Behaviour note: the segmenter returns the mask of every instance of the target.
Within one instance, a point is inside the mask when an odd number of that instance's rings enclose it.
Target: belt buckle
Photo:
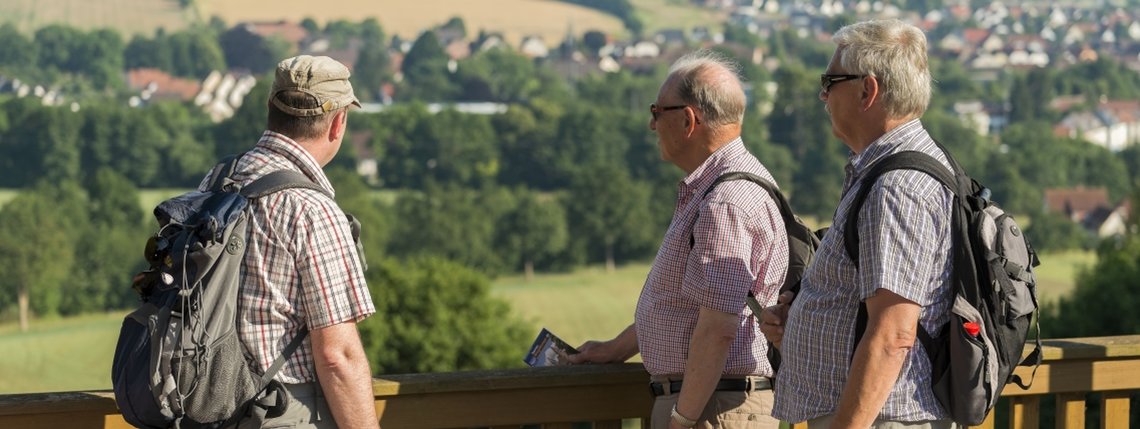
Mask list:
[[[745,378],[746,383],[745,386],[745,391],[749,392],[753,391],[754,386],[753,377],[750,376]]]

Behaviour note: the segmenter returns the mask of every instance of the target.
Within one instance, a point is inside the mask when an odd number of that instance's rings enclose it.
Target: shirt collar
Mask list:
[[[702,191],[713,183],[715,179],[724,173],[728,169],[729,161],[737,157],[748,153],[743,143],[742,138],[738,136],[734,139],[714,152],[700,165],[691,173],[682,180],[682,187],[692,191]]]
[[[292,139],[282,134],[267,130],[262,135],[255,148],[266,151],[285,158],[302,173],[327,191],[330,196],[335,196],[335,191],[320,165],[310,153]]]
[[[901,146],[914,140],[915,133],[924,131],[920,120],[916,118],[901,125],[889,131],[877,139],[860,154],[851,153],[849,162],[856,174],[860,174],[881,158],[899,151]]]

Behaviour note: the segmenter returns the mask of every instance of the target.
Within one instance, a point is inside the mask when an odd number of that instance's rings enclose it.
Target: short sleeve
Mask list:
[[[352,237],[348,220],[340,209],[330,200],[325,199],[304,208],[296,224],[292,245],[295,250],[296,266],[301,283],[300,288],[306,322],[311,329],[318,329],[341,323],[361,320],[376,312],[363,273],[363,268]]]

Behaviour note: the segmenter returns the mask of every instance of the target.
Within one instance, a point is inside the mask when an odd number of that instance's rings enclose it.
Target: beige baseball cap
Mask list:
[[[294,116],[302,117],[319,115],[346,107],[350,104],[360,107],[360,102],[355,96],[349,80],[350,72],[343,64],[326,56],[299,55],[282,61],[277,65],[274,82],[270,94],[270,102],[284,113]],[[318,108],[300,108],[286,104],[277,97],[280,92],[290,90],[300,91],[315,98]]]

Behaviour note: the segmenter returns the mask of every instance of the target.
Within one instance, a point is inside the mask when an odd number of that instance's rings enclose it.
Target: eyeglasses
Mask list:
[[[820,82],[821,88],[824,93],[829,93],[830,87],[835,84],[850,80],[858,79],[866,77],[868,75],[844,74],[820,74]]]
[[[689,106],[687,105],[658,106],[655,103],[650,105],[650,111],[652,116],[655,121],[658,119],[659,114],[667,111],[674,110],[682,109]]]

